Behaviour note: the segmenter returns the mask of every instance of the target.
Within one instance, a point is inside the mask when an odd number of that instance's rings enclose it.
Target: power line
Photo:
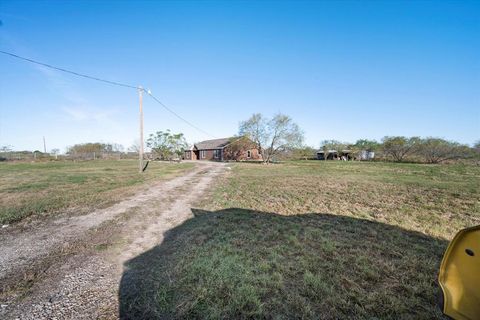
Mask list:
[[[19,59],[36,64],[56,70],[75,75],[81,77],[110,84],[143,91],[148,93],[151,97],[165,109],[195,129],[207,135],[207,136],[214,137],[214,136],[196,126],[184,118],[168,107],[148,91],[140,87],[122,83],[103,79],[84,74],[58,67],[31,59],[27,58],[8,52],[0,50],[0,53]]]
[[[215,138],[214,136],[196,126],[187,120],[182,117],[174,111],[168,107],[158,99],[154,96],[152,94],[149,90],[148,91],[144,91],[151,95],[149,96],[153,99],[165,109],[174,115],[178,118],[197,130],[213,138]]]
[[[49,68],[67,73],[97,81],[119,86],[135,89],[138,89],[138,87],[127,84],[122,83],[103,79],[83,74],[62,68],[54,66],[27,58],[11,53],[0,50],[0,53],[11,56],[15,58],[30,62],[36,64]]]

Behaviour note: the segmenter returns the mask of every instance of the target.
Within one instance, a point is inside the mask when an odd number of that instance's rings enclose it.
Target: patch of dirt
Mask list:
[[[96,211],[86,215],[60,218],[35,230],[24,231],[12,230],[12,232],[0,234],[0,279],[2,286],[0,317],[16,319],[65,319],[118,318],[118,287],[124,262],[162,242],[164,233],[192,216],[190,209],[208,189],[214,179],[225,172],[226,164],[220,163],[202,162],[192,171],[183,176],[158,184],[147,190],[108,208]]]

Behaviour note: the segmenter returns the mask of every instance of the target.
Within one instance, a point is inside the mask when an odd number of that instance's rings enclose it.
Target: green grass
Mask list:
[[[448,242],[459,229],[480,223],[480,168],[475,166],[329,162],[311,161],[271,165],[237,164],[200,205],[201,209],[193,209],[195,217],[169,232],[162,244],[127,262],[120,289],[120,314],[125,318],[204,318],[208,319],[231,318],[412,319],[439,319],[443,317],[437,305],[440,292],[436,280],[441,259]]]
[[[137,162],[128,160],[114,161],[99,160],[95,161],[73,162],[6,163],[0,163],[0,224],[16,222],[31,216],[35,218],[54,213],[69,208],[76,208],[79,212],[111,204],[132,194],[136,187],[143,184],[156,181],[174,176],[192,168],[193,164],[182,163],[178,164],[152,162],[144,174],[138,174]]]
[[[471,165],[434,165],[412,164],[317,161],[307,161],[268,166],[236,165],[233,169],[233,175],[222,184],[215,192],[212,199],[203,203],[206,209],[218,209],[234,207],[258,210],[286,215],[309,213],[327,213],[351,216],[378,221],[425,233],[433,236],[451,239],[459,229],[480,223],[480,167]]]

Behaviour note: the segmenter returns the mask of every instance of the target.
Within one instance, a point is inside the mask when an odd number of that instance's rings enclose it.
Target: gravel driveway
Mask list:
[[[194,170],[185,175],[157,185],[111,207],[80,216],[66,217],[51,221],[32,230],[24,231],[14,231],[0,235],[0,282],[3,282],[0,298],[0,318],[13,319],[90,319],[94,318],[113,319],[118,318],[118,288],[124,262],[162,242],[164,233],[192,216],[191,206],[205,194],[214,179],[225,172],[226,165],[222,163],[198,162]]]

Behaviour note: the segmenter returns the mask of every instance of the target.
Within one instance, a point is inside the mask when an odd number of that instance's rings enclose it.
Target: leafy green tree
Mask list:
[[[430,138],[421,139],[417,147],[417,153],[423,157],[427,163],[439,163],[448,160],[465,158],[468,157],[471,152],[470,148],[467,146],[459,143],[438,138],[428,137]]]
[[[364,150],[369,152],[376,151],[380,146],[380,145],[376,140],[360,139],[356,141],[356,142],[353,146],[355,149],[359,151]]]
[[[293,157],[296,159],[302,159],[307,160],[315,156],[315,152],[316,150],[310,146],[302,146],[298,148],[295,148],[293,151]]]
[[[184,137],[183,133],[173,134],[168,129],[165,131],[158,131],[154,134],[150,134],[146,142],[147,147],[151,148],[154,153],[162,160],[167,160],[172,159],[173,156],[177,156],[180,157],[188,145]]]
[[[169,159],[172,153],[171,154],[169,146],[169,142],[170,130],[165,131],[167,132],[159,131],[153,134],[150,134],[148,139],[146,140],[146,144],[161,160]]]
[[[382,147],[385,155],[390,156],[396,161],[399,162],[403,161],[406,157],[411,155],[415,152],[421,141],[420,137],[415,137],[407,138],[403,136],[387,136],[382,139]]]
[[[183,133],[178,133],[176,134],[171,134],[169,138],[169,140],[170,150],[172,154],[180,158],[188,147],[188,145],[184,136]]]
[[[260,114],[255,114],[247,120],[240,123],[239,134],[247,137],[256,143],[261,151],[264,163],[269,163],[278,154],[290,148],[300,147],[302,145],[304,138],[303,133],[298,125],[288,116],[279,113],[270,119],[266,119]]]
[[[76,144],[72,146],[67,148],[67,154],[75,155],[76,154],[94,153],[94,152],[98,154],[111,152],[112,150],[112,144],[100,143],[96,142],[98,143],[88,143]]]

